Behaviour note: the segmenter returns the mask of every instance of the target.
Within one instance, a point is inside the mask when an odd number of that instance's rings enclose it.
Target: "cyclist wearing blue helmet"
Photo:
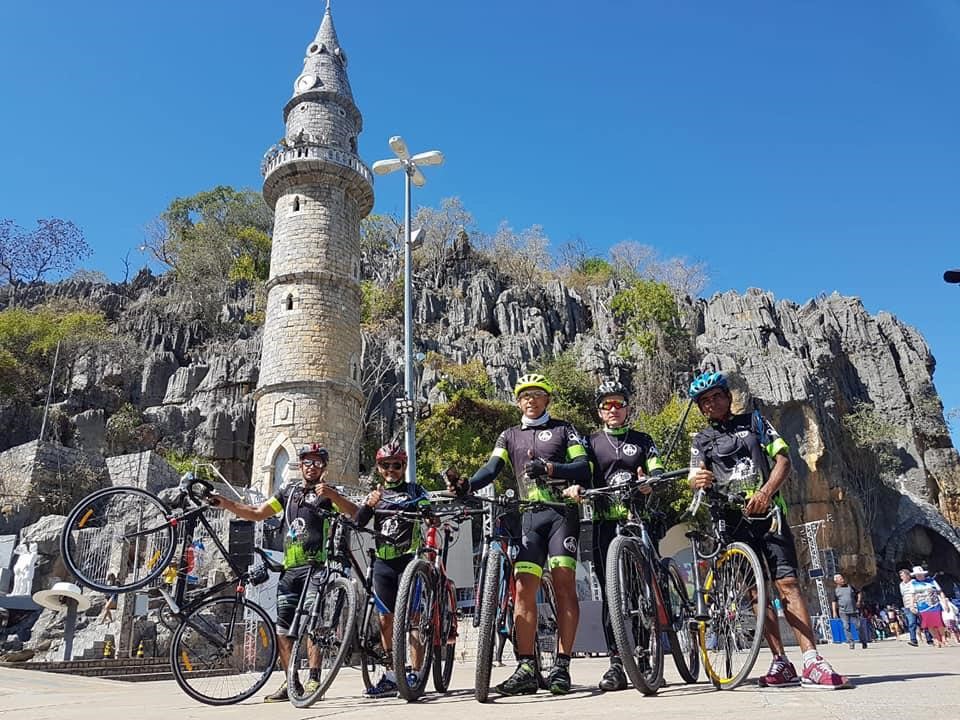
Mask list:
[[[785,505],[779,491],[790,472],[789,447],[769,422],[759,412],[736,414],[731,411],[732,397],[726,377],[720,372],[705,372],[694,379],[689,388],[689,395],[709,422],[709,426],[695,435],[691,444],[689,481],[694,489],[707,490],[716,485],[728,493],[746,493],[747,499],[742,515],[771,517],[749,522],[731,512],[727,522],[734,538],[749,544],[765,562],[780,595],[785,616],[796,636],[803,654],[803,669],[800,676],[786,656],[776,614],[770,605],[765,610],[764,635],[773,657],[770,669],[758,682],[762,688],[777,688],[795,686],[820,689],[838,689],[850,686],[818,653],[808,609],[799,588],[796,549],[785,515]]]

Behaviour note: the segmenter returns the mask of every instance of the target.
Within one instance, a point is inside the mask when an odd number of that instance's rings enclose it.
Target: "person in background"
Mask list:
[[[852,651],[855,647],[854,628],[856,627],[863,650],[867,648],[868,638],[860,621],[860,614],[862,603],[862,597],[860,592],[848,584],[844,576],[838,573],[834,577],[835,588],[834,592],[835,598],[832,603],[833,616],[841,620],[849,647]]]
[[[911,584],[913,601],[916,613],[920,616],[920,628],[930,631],[938,648],[944,646],[944,629],[941,602],[942,591],[939,585],[932,579],[928,578],[926,570],[921,566],[915,566],[911,572]]]

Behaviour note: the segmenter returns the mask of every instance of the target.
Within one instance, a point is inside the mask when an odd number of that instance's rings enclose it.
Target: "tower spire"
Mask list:
[[[294,97],[314,91],[328,92],[343,96],[353,102],[352,94],[346,71],[347,61],[346,55],[337,36],[333,21],[330,2],[328,0],[320,27],[314,39],[307,48],[303,71],[294,83]]]

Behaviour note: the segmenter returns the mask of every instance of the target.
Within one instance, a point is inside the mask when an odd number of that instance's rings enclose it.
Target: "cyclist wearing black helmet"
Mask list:
[[[742,513],[747,516],[762,516],[774,508],[771,519],[751,523],[732,515],[728,521],[734,538],[749,543],[764,560],[780,595],[785,616],[796,636],[803,655],[803,669],[800,676],[786,657],[777,617],[772,607],[765,608],[764,635],[773,657],[770,669],[759,681],[760,687],[775,688],[794,686],[821,689],[838,689],[850,686],[818,653],[809,613],[798,584],[797,555],[785,513],[785,505],[779,490],[788,477],[790,466],[788,446],[773,427],[759,412],[736,414],[731,412],[732,396],[725,376],[718,372],[705,372],[693,380],[688,393],[709,422],[709,427],[696,434],[691,445],[690,482],[693,489],[710,489],[715,483],[729,493],[744,492],[748,498]]]
[[[608,380],[600,384],[595,393],[595,404],[604,428],[588,436],[587,447],[593,470],[592,483],[596,487],[616,484],[637,477],[661,475],[664,471],[655,443],[650,436],[631,427],[627,420],[629,412],[629,393],[626,387],[618,381]],[[618,521],[626,517],[628,512],[624,505],[598,497],[594,500],[593,531],[593,545],[594,565],[603,592],[603,628],[610,659],[610,666],[599,681],[599,688],[604,691],[621,690],[627,688],[627,679],[615,644],[606,601],[605,572],[607,549],[616,536]],[[648,484],[638,488],[644,494],[652,491]]]
[[[522,497],[554,502],[566,499],[572,502],[566,511],[548,508],[522,513],[520,546],[514,567],[517,590],[515,614],[516,648],[519,664],[512,676],[495,688],[502,695],[536,694],[538,687],[534,656],[534,643],[537,621],[537,596],[544,566],[548,560],[558,603],[559,649],[557,664],[548,672],[547,685],[552,694],[566,694],[570,688],[569,664],[579,617],[575,580],[579,530],[579,513],[573,501],[577,493],[571,486],[588,481],[590,471],[585,449],[575,428],[568,423],[551,417],[547,411],[553,388],[543,375],[529,373],[519,378],[513,392],[522,414],[521,424],[503,431],[497,440],[489,461],[467,481],[451,483],[451,488],[461,492],[476,490],[491,484],[508,461],[511,465]]]
[[[283,570],[277,587],[277,630],[281,665],[285,670],[288,664],[292,642],[287,635],[293,619],[311,559],[324,560],[329,523],[318,511],[335,509],[344,514],[354,516],[358,507],[325,482],[329,453],[317,443],[303,446],[298,453],[302,482],[286,484],[260,506],[253,506],[218,495],[211,496],[211,504],[221,507],[244,519],[258,521],[282,514],[285,528]],[[265,698],[265,702],[284,702],[288,700],[287,684],[285,680],[278,690]],[[315,674],[312,670],[304,690],[308,693],[314,691],[310,684],[319,682],[319,668]]]
[[[368,496],[356,513],[356,523],[364,527],[372,518],[377,532],[376,551],[378,559],[374,565],[373,583],[380,619],[381,640],[386,656],[384,673],[375,685],[365,689],[365,696],[371,698],[395,697],[398,692],[393,666],[392,651],[394,611],[400,580],[408,564],[414,559],[423,541],[420,523],[394,516],[376,514],[376,510],[422,510],[430,507],[430,500],[424,488],[418,484],[408,484],[405,479],[407,455],[402,446],[396,443],[388,443],[376,452],[376,466],[382,482]],[[421,647],[413,646],[413,665],[419,666]]]

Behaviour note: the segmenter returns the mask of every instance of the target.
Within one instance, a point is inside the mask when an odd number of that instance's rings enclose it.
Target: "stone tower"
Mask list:
[[[303,70],[294,82],[293,95],[284,107],[285,136],[266,153],[261,169],[264,177],[263,196],[275,215],[259,380],[255,396],[257,405],[252,484],[269,495],[284,474],[293,478],[297,447],[317,441],[329,448],[331,481],[354,483],[358,474],[359,432],[363,402],[360,380],[360,314],[361,310],[359,224],[373,207],[372,175],[357,155],[357,138],[362,128],[362,116],[354,101],[346,72],[347,58],[335,33],[329,1],[319,30],[306,49]]]

